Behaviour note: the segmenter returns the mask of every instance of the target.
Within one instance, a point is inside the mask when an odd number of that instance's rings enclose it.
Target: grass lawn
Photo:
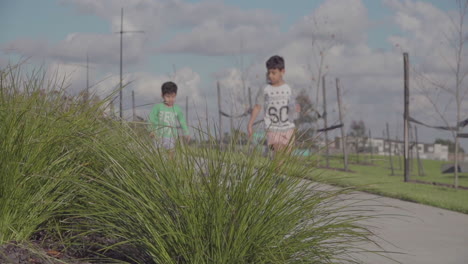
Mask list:
[[[458,189],[433,185],[410,183],[404,183],[403,172],[399,165],[398,158],[394,156],[394,174],[396,175],[391,176],[389,161],[389,157],[375,156],[371,165],[369,158],[361,156],[360,161],[367,164],[356,164],[356,156],[351,156],[349,168],[352,172],[347,172],[336,170],[322,169],[325,163],[323,158],[321,158],[317,175],[308,175],[307,178],[340,186],[354,186],[359,190],[381,195],[443,208],[468,214],[468,190]],[[440,166],[446,162],[430,160],[422,160],[423,165],[426,176],[417,176],[418,172],[417,166],[413,170],[409,180],[418,180],[448,184],[453,184],[454,174],[441,174]],[[468,173],[461,173],[459,176],[459,185],[468,187]],[[330,167],[335,168],[343,168],[342,162],[337,158],[330,159]],[[317,157],[312,156],[302,160],[308,164],[317,164]],[[417,165],[416,160],[412,164]]]
[[[325,169],[325,161],[324,157],[317,158],[317,156],[301,157],[297,160],[301,166],[314,166],[318,168],[309,175],[300,175],[303,177],[316,181],[344,187],[353,187],[358,190],[380,195],[428,205],[468,214],[468,190],[447,187],[427,184],[413,183],[405,183],[402,170],[403,162],[400,168],[398,157],[393,157],[394,171],[394,175],[391,176],[389,158],[385,156],[373,156],[372,162],[369,156],[360,155],[358,164],[356,155],[349,155],[349,172],[342,171],[343,167],[342,157],[330,157],[330,169]],[[453,185],[454,174],[442,174],[440,166],[448,162],[432,160],[422,160],[425,176],[418,176],[417,160],[413,160],[414,167],[409,180],[417,180],[429,182],[434,182]],[[468,187],[468,173],[459,173],[459,186]],[[238,153],[250,153],[247,149],[240,147]],[[401,162],[404,161],[400,156]]]

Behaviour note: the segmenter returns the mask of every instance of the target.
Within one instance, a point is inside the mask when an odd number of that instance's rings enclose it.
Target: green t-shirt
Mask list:
[[[149,116],[150,130],[155,132],[157,137],[162,138],[176,138],[178,135],[177,128],[179,123],[183,131],[183,135],[189,135],[189,130],[185,118],[181,109],[178,105],[174,105],[171,107],[169,107],[163,103],[159,103],[154,106]]]

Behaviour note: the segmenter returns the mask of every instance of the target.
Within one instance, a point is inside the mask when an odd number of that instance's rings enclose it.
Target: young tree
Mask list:
[[[354,137],[365,137],[366,135],[366,128],[365,124],[363,120],[357,121],[353,120],[351,123],[350,128],[348,135]]]
[[[359,152],[361,152],[364,150],[367,140],[367,130],[365,124],[363,120],[357,121],[353,120],[350,126],[350,130],[347,135],[355,139],[354,145],[356,152],[358,161],[359,163]]]
[[[315,87],[315,105],[318,106],[319,105],[320,91],[322,88],[322,83],[323,77],[327,74],[329,70],[329,66],[327,63],[327,56],[332,47],[334,47],[337,43],[336,39],[335,34],[328,31],[326,26],[327,22],[327,18],[320,21],[318,21],[315,17],[310,19],[311,27],[312,31],[311,42],[311,49],[312,51],[308,59],[306,69],[310,78],[310,87],[312,91]]]
[[[302,89],[296,98],[297,103],[300,105],[301,110],[299,114],[297,119],[295,119],[295,124],[298,129],[298,133],[297,141],[302,143],[309,142],[314,138],[315,134],[315,130],[313,125],[318,119],[318,114],[314,107],[314,105],[308,95],[307,91]]]
[[[454,164],[455,168],[458,168],[458,155],[460,151],[458,134],[461,130],[459,125],[463,117],[462,112],[463,107],[468,103],[465,99],[468,92],[468,87],[465,82],[465,79],[468,74],[466,47],[467,41],[466,16],[468,12],[468,0],[457,0],[458,9],[456,15],[452,14],[447,14],[450,21],[451,28],[442,33],[444,37],[442,40],[448,55],[442,55],[442,59],[449,70],[449,77],[436,79],[432,73],[421,73],[415,70],[416,76],[416,82],[420,91],[434,109],[439,119],[448,127],[454,128],[450,131],[454,142],[454,151],[455,155]],[[457,189],[458,186],[458,170],[454,170],[454,184]]]

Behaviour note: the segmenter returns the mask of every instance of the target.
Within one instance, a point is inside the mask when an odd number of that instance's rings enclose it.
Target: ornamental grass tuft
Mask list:
[[[263,157],[260,148],[238,145],[234,138],[229,143],[219,144],[215,136],[200,131],[195,138],[204,144],[179,144],[173,156],[157,148],[149,137],[133,125],[115,120],[106,115],[104,109],[109,100],[85,100],[82,96],[68,97],[62,82],[47,82],[39,70],[24,80],[16,67],[1,70],[2,82],[0,100],[0,246],[12,241],[26,241],[40,230],[47,230],[59,237],[68,233],[62,242],[64,251],[76,249],[78,243],[94,243],[82,246],[93,258],[93,262],[169,263],[353,263],[355,254],[366,251],[359,246],[373,241],[373,233],[361,223],[370,217],[366,209],[349,203],[342,203],[342,197],[350,190],[325,188],[302,177],[315,173],[313,168],[306,167],[294,156],[280,155],[272,159]],[[102,239],[89,240],[89,236]]]

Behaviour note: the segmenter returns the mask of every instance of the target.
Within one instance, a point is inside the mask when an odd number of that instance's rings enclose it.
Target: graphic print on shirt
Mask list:
[[[278,87],[274,87],[270,85],[266,86],[263,92],[263,98],[257,98],[260,99],[257,103],[259,103],[259,101],[263,101],[264,109],[264,115],[265,127],[270,130],[288,130],[295,127],[292,119],[290,116],[294,110],[294,98],[290,87],[286,84]]]
[[[160,111],[159,114],[159,120],[160,120],[162,124],[167,124],[159,129],[161,129],[161,131],[159,131],[160,135],[169,135],[173,134],[173,130],[177,127],[176,118],[176,113],[171,111]]]
[[[152,110],[149,115],[150,128],[158,137],[163,138],[169,138],[178,137],[178,128],[181,127],[183,135],[189,135],[189,130],[184,116],[179,106],[175,105],[172,107],[167,107],[163,102],[158,104],[154,105]]]

